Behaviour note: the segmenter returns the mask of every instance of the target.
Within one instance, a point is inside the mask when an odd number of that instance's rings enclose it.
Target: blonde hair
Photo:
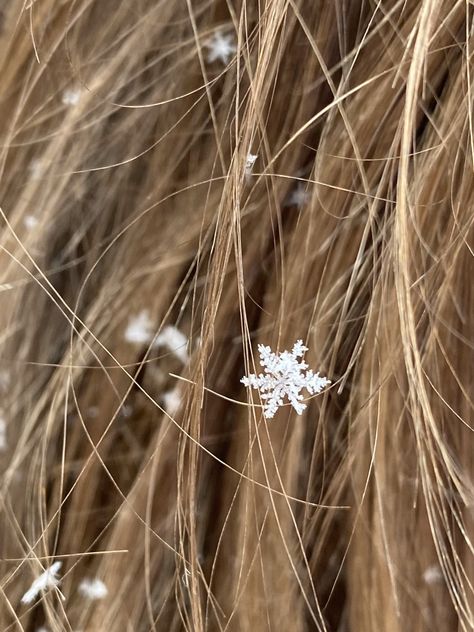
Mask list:
[[[2,418],[7,426],[1,444],[1,630],[153,630],[418,632],[474,630],[472,367],[474,328],[472,68],[472,5],[438,0],[215,2],[198,1],[12,0],[3,9],[1,37],[1,354]],[[269,421],[262,415],[261,398],[240,383],[242,376],[259,370],[257,343],[282,351],[299,339],[307,345],[306,363],[331,379],[331,387],[308,399],[302,416],[286,405]],[[34,579],[60,560],[60,580],[31,603],[20,602]],[[107,588],[107,596],[88,600],[78,587],[84,578],[99,578]],[[164,331],[186,342],[175,347]]]

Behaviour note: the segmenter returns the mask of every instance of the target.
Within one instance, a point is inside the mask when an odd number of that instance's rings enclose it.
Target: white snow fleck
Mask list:
[[[120,414],[125,418],[129,418],[132,416],[133,412],[133,407],[129,404],[125,404],[121,407],[120,412]]]
[[[148,310],[142,310],[140,313],[130,319],[127,327],[125,331],[125,339],[131,343],[141,345],[150,342],[153,338],[153,324],[150,318]]]
[[[248,153],[246,160],[246,163],[245,172],[247,176],[251,176],[252,170],[257,158],[257,154]]]
[[[24,223],[25,227],[29,230],[33,229],[38,225],[39,221],[35,216],[31,215],[27,215],[24,219]]]
[[[91,418],[95,418],[98,416],[99,412],[99,407],[97,406],[89,406],[86,412],[87,416]]]
[[[216,31],[205,45],[209,50],[207,57],[207,61],[212,64],[214,61],[219,60],[225,65],[227,65],[230,59],[236,51],[235,39],[232,34],[225,35],[220,31]]]
[[[162,397],[163,401],[163,406],[167,413],[172,415],[177,411],[181,403],[181,393],[179,387],[175,387],[175,388],[164,393]]]
[[[62,95],[62,102],[64,105],[73,106],[78,104],[81,98],[82,92],[80,89],[65,89]]]
[[[38,578],[34,580],[30,588],[23,596],[20,603],[27,604],[33,603],[40,593],[41,593],[58,586],[60,580],[57,575],[62,565],[61,561],[55,562],[41,574]]]
[[[157,348],[165,348],[176,356],[183,364],[187,363],[189,359],[187,350],[188,338],[176,327],[172,325],[167,325],[162,330],[155,340],[154,346]]]
[[[30,164],[28,168],[28,170],[33,181],[34,180],[39,180],[41,177],[43,173],[43,165],[40,159],[33,159]]]
[[[300,181],[290,194],[285,204],[286,207],[293,206],[300,208],[304,206],[308,202],[310,195],[304,184]]]
[[[441,568],[437,564],[433,564],[426,569],[423,574],[423,580],[428,584],[433,584],[442,581],[443,577]]]
[[[104,582],[97,578],[91,579],[86,578],[81,581],[78,589],[81,594],[86,598],[90,600],[99,600],[104,598],[108,595],[108,590]]]

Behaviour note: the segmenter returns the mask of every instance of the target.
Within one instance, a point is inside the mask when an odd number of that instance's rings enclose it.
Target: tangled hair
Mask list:
[[[1,630],[257,632],[454,632],[474,630],[473,400],[474,396],[474,155],[473,92],[474,4],[460,0],[11,0],[2,4],[0,47],[0,218],[1,420],[0,435]],[[265,418],[262,394],[241,384],[242,376],[259,372],[258,343],[282,353],[298,340],[308,347],[304,362],[332,382],[321,394],[306,397],[301,416],[286,401],[272,419]],[[84,589],[84,579],[104,582]],[[40,575],[54,564],[50,578]]]

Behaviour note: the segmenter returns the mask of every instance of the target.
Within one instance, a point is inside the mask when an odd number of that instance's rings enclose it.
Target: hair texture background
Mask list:
[[[1,3],[0,64],[0,361],[1,415],[6,421],[6,447],[0,454],[0,630],[212,631],[441,632],[474,630],[473,406],[474,360],[473,5],[465,0],[99,0],[12,0]],[[309,401],[303,416],[284,406],[271,422],[264,421],[258,395],[239,384],[242,375],[258,370],[257,342],[288,350],[299,337],[308,345],[307,362],[332,380],[332,387]],[[129,322],[146,309],[156,338],[171,323],[188,337],[188,363],[152,341],[134,345],[123,336]],[[30,606],[19,603],[32,581],[55,560],[62,560],[60,591],[48,591]],[[207,44],[216,32],[233,38],[236,48],[227,63],[209,60]],[[88,602],[77,589],[83,577],[100,577],[109,589],[106,599]],[[178,387],[179,409],[166,412],[164,395]],[[244,171],[249,151],[258,156],[251,176]]]

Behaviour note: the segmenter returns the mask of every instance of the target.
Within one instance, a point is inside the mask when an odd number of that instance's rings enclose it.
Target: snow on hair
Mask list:
[[[60,580],[57,575],[62,565],[62,561],[56,561],[38,577],[33,582],[28,590],[24,594],[20,601],[24,604],[29,604],[36,600],[37,597],[42,593],[57,587]]]

